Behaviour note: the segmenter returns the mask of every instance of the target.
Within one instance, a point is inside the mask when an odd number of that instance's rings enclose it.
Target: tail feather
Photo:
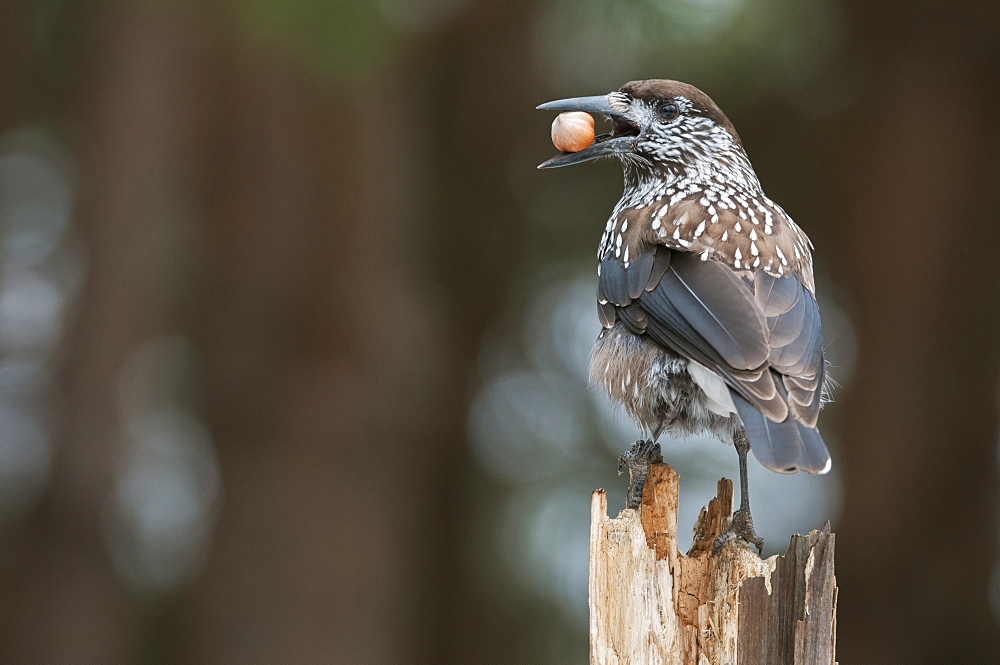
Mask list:
[[[771,421],[747,401],[734,391],[730,390],[737,411],[744,425],[755,458],[765,467],[778,472],[789,473],[802,470],[812,474],[829,472],[831,465],[831,458],[818,430],[798,422],[791,416],[780,422]]]

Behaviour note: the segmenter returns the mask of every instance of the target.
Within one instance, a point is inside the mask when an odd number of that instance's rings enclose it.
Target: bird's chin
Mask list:
[[[619,156],[634,153],[637,137],[633,135],[617,136],[610,134],[605,134],[597,137],[589,147],[577,152],[564,152],[544,162],[538,166],[539,169],[556,168],[585,162],[607,156]]]

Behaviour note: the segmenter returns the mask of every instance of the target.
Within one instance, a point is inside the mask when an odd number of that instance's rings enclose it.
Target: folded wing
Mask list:
[[[728,385],[756,458],[766,467],[783,472],[802,470],[815,474],[829,469],[829,455],[816,427],[825,375],[821,321],[814,296],[795,276],[776,276],[760,271],[736,271],[715,260],[704,261],[697,255],[653,244],[628,263],[609,253],[602,262],[598,289],[599,311],[603,325],[609,327],[619,320],[634,333],[646,335],[658,343],[717,372]]]

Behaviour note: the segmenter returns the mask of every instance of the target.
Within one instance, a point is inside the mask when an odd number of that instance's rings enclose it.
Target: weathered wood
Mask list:
[[[685,555],[677,547],[678,474],[664,463],[652,466],[639,510],[623,509],[615,519],[607,516],[607,496],[602,489],[592,495],[589,593],[590,601],[590,663],[596,665],[834,665],[836,606],[837,592],[834,574],[834,538],[828,523],[823,530],[792,537],[787,553],[763,560],[745,543],[738,540],[728,543],[716,557],[711,554],[713,542],[729,523],[733,497],[732,482],[723,478],[718,485],[718,495],[702,510],[695,527],[694,543]]]

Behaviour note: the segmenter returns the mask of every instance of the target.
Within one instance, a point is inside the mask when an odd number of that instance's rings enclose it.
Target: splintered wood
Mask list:
[[[625,509],[614,520],[607,516],[607,496],[602,489],[592,495],[589,592],[591,665],[835,665],[835,619],[837,592],[834,574],[834,535],[827,524],[824,530],[793,536],[787,552],[762,561],[746,543],[738,540],[728,543],[716,557],[711,554],[713,541],[727,527],[732,508],[733,484],[725,478],[718,483],[718,495],[700,512],[691,549],[683,555],[677,547],[678,474],[664,463],[653,465],[639,510]]]

